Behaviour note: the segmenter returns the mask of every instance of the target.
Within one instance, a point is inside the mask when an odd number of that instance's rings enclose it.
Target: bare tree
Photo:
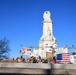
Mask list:
[[[7,59],[9,55],[10,54],[8,54],[10,50],[9,45],[9,40],[8,40],[5,38],[4,38],[0,40],[0,59]]]

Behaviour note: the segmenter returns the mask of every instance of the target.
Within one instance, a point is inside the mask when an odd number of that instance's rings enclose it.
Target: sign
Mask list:
[[[74,64],[76,64],[76,55],[70,55],[70,62]]]

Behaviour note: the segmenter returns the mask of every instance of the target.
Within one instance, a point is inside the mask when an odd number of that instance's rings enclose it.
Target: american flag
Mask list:
[[[63,63],[70,63],[70,54],[68,53],[64,53],[62,54],[58,54],[57,57],[57,61],[56,59],[57,63],[65,64]]]
[[[73,44],[72,46],[73,50],[75,48]]]
[[[21,49],[19,53],[22,54],[22,53]]]
[[[30,51],[26,51],[25,53],[26,55],[30,55],[31,52]]]
[[[25,46],[23,49],[24,51],[28,49],[26,48]]]
[[[31,49],[29,48],[25,48],[27,47],[23,48],[24,54],[25,55],[30,55],[31,51]]]
[[[63,49],[67,48],[67,46],[66,44],[63,48],[65,48]]]
[[[21,49],[19,53],[21,54],[23,54],[26,53],[22,50]]]

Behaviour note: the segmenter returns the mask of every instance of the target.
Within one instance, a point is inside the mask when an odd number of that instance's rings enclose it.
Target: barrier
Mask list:
[[[64,75],[62,74],[67,75],[75,75],[76,73],[76,65],[74,64],[52,64],[40,63],[42,64],[38,63],[0,63],[0,73],[4,73],[7,74],[5,73],[16,74],[14,73],[21,74],[26,74],[24,75],[29,74],[34,74],[32,75],[39,74],[46,74],[46,75],[50,74],[51,75],[51,74],[58,75]]]

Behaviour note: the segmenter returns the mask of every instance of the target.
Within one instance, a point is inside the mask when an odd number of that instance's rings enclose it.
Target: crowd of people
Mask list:
[[[54,63],[52,64],[56,63],[56,61],[55,57],[48,59],[42,59],[40,56],[37,58],[33,56],[32,56],[29,58],[24,58],[21,56],[22,57],[17,57],[16,59],[18,63]]]

